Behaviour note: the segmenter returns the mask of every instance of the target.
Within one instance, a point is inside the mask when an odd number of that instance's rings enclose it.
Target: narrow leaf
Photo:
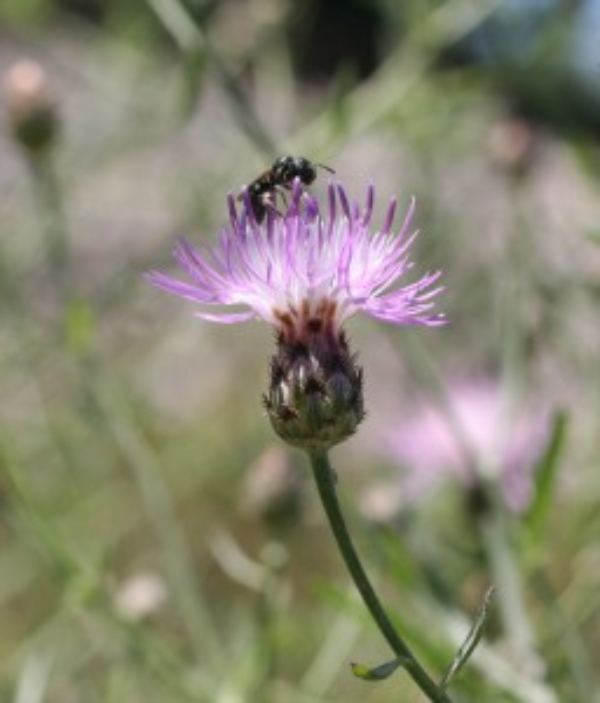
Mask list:
[[[396,669],[406,664],[407,660],[404,658],[398,658],[373,668],[370,668],[362,664],[356,663],[351,663],[351,668],[354,675],[366,681],[380,681],[385,679],[395,672]]]
[[[526,523],[534,530],[540,523],[547,511],[550,502],[561,455],[564,447],[568,421],[567,415],[563,412],[557,412],[554,417],[551,432],[545,449],[539,461],[534,474],[535,478],[535,493],[525,517]]]
[[[445,690],[454,676],[463,668],[474,651],[482,636],[488,619],[490,606],[494,593],[494,588],[492,585],[487,591],[479,610],[475,621],[463,643],[457,653],[447,672],[443,678],[440,685],[440,690]]]

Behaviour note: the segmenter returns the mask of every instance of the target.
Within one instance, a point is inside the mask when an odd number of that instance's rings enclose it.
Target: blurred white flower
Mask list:
[[[130,577],[122,583],[115,596],[115,604],[118,611],[123,617],[129,620],[140,620],[155,612],[165,601],[167,597],[167,590],[164,580],[157,573],[147,572],[140,572]]]

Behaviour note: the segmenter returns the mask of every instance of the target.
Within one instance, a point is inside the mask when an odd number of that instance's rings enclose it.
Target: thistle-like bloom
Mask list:
[[[389,456],[405,467],[405,473],[397,487],[397,496],[405,503],[418,500],[445,478],[455,477],[468,489],[476,489],[483,482],[491,482],[497,485],[506,506],[515,513],[524,512],[533,496],[535,467],[548,440],[549,430],[549,413],[538,404],[516,407],[508,403],[499,384],[488,377],[448,384],[446,409],[430,403],[417,404],[410,418],[400,421],[397,427],[390,430],[381,445]]]
[[[188,284],[157,272],[149,273],[150,281],[164,290],[199,304],[198,317],[227,324],[257,318],[274,325],[278,336],[278,350],[272,361],[271,387],[264,401],[275,429],[288,442],[310,449],[329,447],[353,433],[364,414],[362,403],[362,374],[349,350],[341,325],[357,311],[394,324],[440,325],[445,322],[443,315],[432,313],[434,296],[442,289],[432,287],[441,275],[439,270],[425,275],[417,281],[399,286],[399,281],[412,266],[408,250],[417,233],[409,231],[415,203],[410,206],[399,231],[393,229],[397,201],[392,199],[380,230],[371,228],[375,192],[370,185],[364,207],[351,203],[341,185],[330,185],[327,209],[322,213],[318,201],[304,191],[297,180],[292,189],[290,204],[282,215],[270,209],[264,222],[258,225],[247,192],[239,209],[234,196],[229,196],[230,227],[223,229],[216,247],[199,250],[183,239],[175,249],[175,258],[192,280]],[[218,306],[234,307],[238,310],[207,311]]]
[[[169,292],[200,304],[199,317],[215,322],[232,323],[257,318],[267,321],[283,332],[303,337],[313,322],[318,320],[321,327],[335,334],[347,318],[359,311],[391,323],[434,325],[444,322],[442,315],[431,314],[432,298],[440,289],[430,290],[431,285],[440,277],[440,272],[429,273],[416,282],[391,290],[412,266],[408,258],[408,250],[417,232],[408,235],[414,208],[412,202],[399,232],[392,231],[397,201],[391,201],[381,230],[372,233],[370,228],[374,199],[374,187],[369,188],[364,211],[357,205],[351,206],[343,187],[330,185],[328,211],[322,216],[317,200],[304,193],[296,183],[290,206],[283,217],[270,212],[266,224],[256,224],[249,201],[245,202],[241,213],[237,212],[234,196],[229,195],[230,227],[222,231],[218,245],[209,250],[198,250],[182,239],[175,250],[175,258],[191,279],[191,283],[182,282],[160,273],[153,272],[148,275],[153,283]],[[244,311],[207,313],[204,309],[218,305],[243,307]]]

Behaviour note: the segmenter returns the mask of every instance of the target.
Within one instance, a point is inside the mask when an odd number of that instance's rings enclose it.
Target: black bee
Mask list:
[[[301,183],[308,186],[316,179],[317,172],[316,167],[322,168],[334,174],[333,168],[320,164],[314,164],[304,157],[282,156],[277,159],[270,168],[255,179],[247,188],[250,202],[257,222],[261,223],[264,219],[267,209],[271,208],[276,211],[276,202],[277,194],[281,195],[285,201],[285,190],[290,190],[295,177],[300,179]],[[239,195],[239,199],[243,199],[243,195]]]

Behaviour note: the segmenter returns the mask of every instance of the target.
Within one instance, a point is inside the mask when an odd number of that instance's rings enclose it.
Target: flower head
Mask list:
[[[412,266],[407,253],[417,233],[409,233],[414,207],[412,202],[399,231],[392,231],[397,201],[391,200],[382,228],[373,232],[370,227],[374,201],[374,187],[369,187],[364,209],[355,203],[352,207],[342,186],[330,185],[327,212],[322,214],[317,200],[305,193],[296,181],[290,206],[282,216],[270,210],[264,224],[257,223],[246,194],[240,213],[234,197],[229,195],[230,227],[222,231],[217,246],[200,250],[182,238],[175,250],[175,258],[192,280],[186,283],[157,272],[149,273],[150,281],[164,290],[199,304],[198,317],[215,322],[232,323],[258,318],[270,323],[283,333],[301,338],[316,325],[336,335],[347,318],[359,311],[390,323],[405,324],[439,325],[445,321],[442,315],[432,313],[433,298],[441,288],[431,289],[440,276],[439,271],[427,274],[416,282],[396,287],[399,280]],[[238,309],[212,312],[207,310],[218,306]]]
[[[362,373],[348,347],[342,325],[353,314],[361,312],[390,323],[434,326],[445,323],[444,316],[432,312],[433,298],[441,289],[432,287],[441,275],[437,270],[414,282],[398,286],[398,282],[411,267],[408,250],[417,233],[409,231],[414,207],[412,203],[398,232],[392,229],[396,211],[396,201],[392,199],[380,230],[371,229],[375,193],[372,185],[368,188],[365,207],[350,202],[342,186],[330,184],[327,207],[323,214],[317,200],[304,191],[299,180],[294,181],[288,207],[283,215],[269,207],[265,221],[257,222],[247,190],[240,209],[233,195],[228,196],[230,226],[222,231],[217,246],[199,250],[183,239],[176,248],[175,257],[192,281],[187,283],[158,272],[149,273],[150,281],[162,289],[201,305],[196,316],[215,322],[233,323],[256,318],[272,324],[277,332],[277,351],[272,360],[270,386],[264,402],[276,432],[290,443],[313,451],[328,447],[352,434],[364,416],[362,394]]]
[[[47,73],[42,65],[32,60],[24,59],[18,61],[11,66],[4,76],[4,93],[8,114],[14,137],[30,156],[38,156],[51,147],[56,140],[58,129],[58,118],[55,100],[50,87]]]
[[[386,453],[405,467],[406,472],[401,480],[399,495],[405,503],[417,500],[441,480],[450,476],[456,478],[468,489],[476,489],[483,482],[489,481],[497,485],[506,506],[513,512],[520,513],[526,509],[533,495],[534,470],[548,438],[549,428],[548,413],[538,407],[515,407],[508,402],[499,384],[488,377],[451,383],[447,390],[447,408],[430,403],[422,403],[416,407],[412,416],[389,431],[381,446],[386,446]]]

